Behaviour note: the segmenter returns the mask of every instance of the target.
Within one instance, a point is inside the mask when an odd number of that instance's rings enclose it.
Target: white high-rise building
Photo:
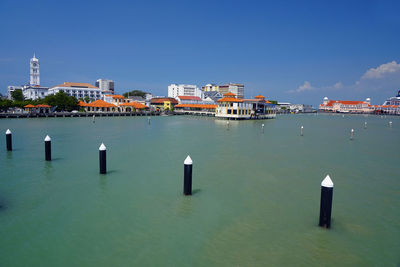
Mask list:
[[[39,60],[35,57],[35,53],[33,56],[34,57],[30,59],[30,86],[40,86],[40,75],[39,64]]]
[[[105,79],[98,79],[95,84],[100,90],[105,91],[110,91],[114,92],[114,81]]]
[[[203,91],[199,89],[196,85],[178,84],[170,84],[172,85],[168,86],[168,97],[171,97],[176,98],[179,96],[196,96],[201,98],[202,100],[203,98]]]

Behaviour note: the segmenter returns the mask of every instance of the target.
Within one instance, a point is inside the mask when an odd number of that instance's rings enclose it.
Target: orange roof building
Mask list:
[[[218,105],[216,109],[216,117],[232,119],[256,119],[275,118],[276,114],[276,110],[275,105],[265,100],[265,97],[261,95],[256,96],[255,99],[243,99],[237,98],[235,94],[228,92],[230,93],[225,93],[223,98],[219,99],[217,102]]]
[[[177,109],[183,109],[187,108],[190,109],[211,109],[215,110],[217,107],[217,105],[213,104],[179,104],[174,107]]]
[[[96,87],[89,83],[83,83],[67,82],[62,83],[64,84],[60,84],[53,87],[51,88],[60,87],[68,87],[85,88],[94,88],[98,89],[100,88]]]
[[[134,101],[130,101],[132,102],[123,103],[118,106],[127,107],[132,107],[136,109],[144,109],[149,108],[145,105]]]
[[[56,94],[59,92],[63,92],[68,95],[71,96],[75,97],[77,99],[83,98],[87,97],[91,99],[96,100],[102,99],[102,97],[103,91],[101,90],[97,87],[89,83],[64,82],[63,84],[60,84],[50,88],[48,91],[48,94]]]
[[[329,100],[326,96],[323,100],[323,103],[319,105],[319,110],[322,111],[328,112],[347,113],[371,113],[375,109],[370,103],[370,98],[368,98],[364,101],[360,101],[338,100]]]

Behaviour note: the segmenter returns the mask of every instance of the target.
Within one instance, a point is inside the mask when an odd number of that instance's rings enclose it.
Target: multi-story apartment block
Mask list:
[[[170,84],[172,85],[168,86],[168,97],[171,97],[176,98],[179,96],[196,96],[202,98],[203,98],[203,93],[196,85],[178,84]]]

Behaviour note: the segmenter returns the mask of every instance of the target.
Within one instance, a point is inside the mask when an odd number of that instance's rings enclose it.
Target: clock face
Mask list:
[[[34,61],[33,66],[36,67],[37,65],[36,61],[35,63]]]

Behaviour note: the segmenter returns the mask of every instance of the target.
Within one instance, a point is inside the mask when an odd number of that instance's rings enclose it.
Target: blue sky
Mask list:
[[[97,78],[115,79],[116,89],[119,93],[135,89],[149,91],[157,95],[166,95],[169,83],[187,83],[201,86],[207,83],[218,83],[237,82],[244,83],[246,98],[260,93],[271,99],[296,103],[319,104],[324,96],[334,99],[362,100],[370,96],[373,103],[380,104],[400,87],[400,1],[162,1],[16,1],[0,0],[0,92],[4,94],[8,85],[26,84],[29,80],[29,60],[34,51],[41,62],[41,85],[53,86],[66,81],[94,83]]]

